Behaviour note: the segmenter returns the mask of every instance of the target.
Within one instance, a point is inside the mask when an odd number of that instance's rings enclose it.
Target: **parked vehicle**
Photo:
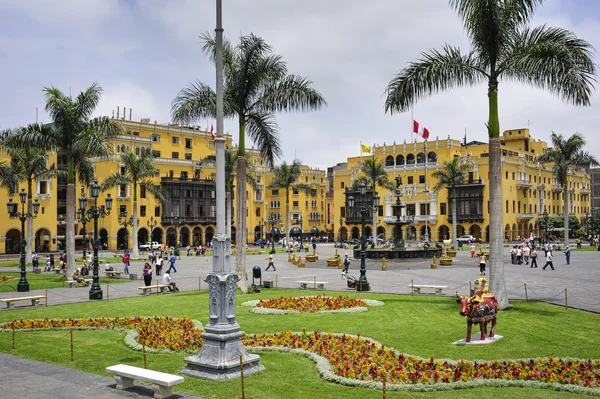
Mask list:
[[[147,251],[153,249],[151,250],[156,250],[160,249],[160,244],[157,242],[150,242],[152,243],[147,243],[139,245],[139,249],[141,250],[145,250]]]
[[[265,246],[267,245],[267,241],[265,240],[258,240],[252,243],[253,246]]]
[[[473,243],[476,241],[473,235],[463,235],[456,240],[464,244],[468,244]]]

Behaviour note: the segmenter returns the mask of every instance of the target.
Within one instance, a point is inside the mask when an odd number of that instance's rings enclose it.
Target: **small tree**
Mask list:
[[[385,165],[382,160],[378,160],[373,157],[367,159],[360,164],[359,169],[364,175],[359,177],[357,180],[358,184],[363,181],[367,187],[371,187],[373,190],[373,198],[377,194],[376,191],[377,186],[393,190],[392,186],[385,171]],[[377,246],[377,209],[374,209],[372,217],[373,229],[373,244]]]
[[[433,189],[436,193],[442,189],[448,189],[449,194],[452,194],[451,214],[452,216],[452,246],[457,249],[457,214],[456,191],[456,186],[464,184],[468,168],[468,164],[461,163],[459,156],[444,162],[441,168],[432,173],[432,177],[438,180]]]

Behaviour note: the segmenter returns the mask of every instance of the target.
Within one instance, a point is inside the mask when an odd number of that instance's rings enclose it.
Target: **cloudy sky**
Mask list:
[[[390,116],[384,113],[384,89],[394,74],[425,50],[442,47],[445,43],[467,49],[468,42],[458,19],[445,0],[223,0],[225,36],[233,39],[252,32],[264,38],[287,62],[290,71],[310,78],[328,101],[328,107],[320,112],[278,115],[284,160],[290,162],[295,158],[315,167],[325,168],[359,154],[359,143],[380,144],[410,140],[411,113]],[[43,109],[42,87],[51,85],[75,94],[97,81],[105,90],[97,113],[110,116],[117,106],[133,108],[133,119],[149,118],[163,124],[169,121],[171,102],[181,88],[196,79],[214,86],[215,70],[201,51],[200,33],[215,30],[215,0],[0,0],[0,77],[4,94],[0,99],[0,128],[14,127],[35,121],[37,106],[41,123],[49,120]],[[569,135],[577,131],[585,135],[591,152],[600,157],[598,93],[594,93],[591,108],[574,107],[539,89],[501,82],[499,102],[501,130],[530,127],[533,137],[547,140],[552,131]],[[487,101],[486,87],[482,86],[457,89],[424,99],[414,107],[414,118],[429,129],[433,137],[462,139],[466,129],[468,140],[486,140]],[[551,0],[539,9],[532,25],[546,24],[570,29],[600,49],[600,2],[593,0]],[[225,129],[237,137],[236,122],[226,120]]]

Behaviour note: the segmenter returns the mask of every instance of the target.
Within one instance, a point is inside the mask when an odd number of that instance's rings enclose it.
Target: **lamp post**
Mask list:
[[[98,271],[99,267],[98,256],[98,252],[102,244],[98,236],[98,218],[108,216],[112,208],[112,202],[113,200],[108,193],[105,202],[105,206],[98,207],[97,201],[100,191],[100,187],[95,181],[91,188],[94,205],[88,209],[86,209],[87,199],[83,194],[79,199],[79,211],[89,220],[94,219],[94,225],[93,256],[93,280],[92,285],[89,291],[89,299],[101,300],[103,297],[103,292],[99,283],[99,276]]]
[[[86,259],[87,239],[87,235],[86,224],[91,220],[87,218],[87,216],[85,212],[85,205],[82,210],[81,206],[79,207],[81,208],[77,210],[77,221],[79,221],[83,226],[83,238],[82,242],[83,252],[82,257],[84,261]],[[82,187],[81,192],[82,199],[83,198],[85,198],[84,191],[84,187]],[[87,199],[86,197],[86,201],[87,203]],[[82,203],[79,204],[81,205]]]
[[[261,218],[260,223],[259,221],[260,231],[260,235],[259,240],[262,241],[263,239],[263,235],[264,227],[266,224],[266,223],[264,219],[265,218]]]
[[[360,255],[361,259],[360,272],[360,277],[357,286],[357,291],[369,291],[369,285],[366,276],[366,248],[365,225],[365,216],[372,215],[379,205],[379,196],[374,195],[372,204],[364,202],[364,197],[366,193],[366,187],[363,181],[360,185],[360,191],[363,201],[356,203],[355,199],[351,194],[348,198],[348,207],[354,211],[359,213],[361,218],[361,228],[362,226],[361,235],[361,251]]]
[[[277,219],[276,220],[275,215],[271,214],[268,218],[268,222],[270,223],[271,227],[271,242],[272,248],[270,252],[271,254],[275,254],[275,249],[274,230],[274,225]]]
[[[340,216],[339,222],[340,222],[339,239],[340,246],[341,246],[342,238],[343,219],[344,218]]]
[[[29,218],[35,219],[38,214],[40,205],[37,199],[33,202],[33,214],[25,211],[25,204],[27,200],[27,194],[23,188],[19,194],[19,198],[22,205],[22,211],[18,213],[18,204],[12,202],[12,198],[8,200],[7,207],[8,213],[11,219],[14,218],[18,218],[21,222],[21,240],[20,245],[21,249],[20,256],[20,279],[17,285],[17,292],[27,292],[31,289],[26,278],[25,256],[25,251],[27,244],[25,237],[25,221]]]
[[[303,230],[302,227],[303,221],[301,213],[298,219],[298,222],[300,226],[300,247],[302,250],[302,234]]]
[[[544,207],[543,216],[545,223],[545,241],[547,244],[548,240],[548,220],[549,218],[548,213],[546,207]]]
[[[147,220],[147,226],[150,230],[150,243],[152,243],[153,239],[152,235],[154,230],[158,224],[157,220],[155,220],[153,216],[149,218],[151,219],[149,220]]]
[[[124,227],[127,233],[127,226],[133,226],[134,222],[133,217],[132,215],[128,220],[127,217],[127,210],[124,210],[119,214],[118,219],[118,223]],[[125,239],[125,246],[124,250],[128,250],[128,234],[126,234]],[[138,219],[138,223],[139,225],[139,221]]]

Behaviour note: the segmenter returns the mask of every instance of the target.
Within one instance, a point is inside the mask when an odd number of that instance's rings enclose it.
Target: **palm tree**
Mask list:
[[[552,163],[553,173],[558,182],[563,187],[564,213],[565,245],[568,245],[569,235],[569,202],[570,198],[569,194],[568,179],[570,172],[583,169],[592,166],[598,166],[599,162],[595,157],[584,150],[586,142],[583,136],[579,133],[575,133],[566,140],[562,134],[557,134],[553,132],[551,136],[552,146],[547,152],[536,157],[536,161],[542,163]]]
[[[25,181],[27,186],[27,212],[32,213],[33,195],[34,192],[33,185],[34,180],[49,176],[55,176],[61,174],[54,165],[48,166],[48,156],[44,150],[30,146],[19,146],[15,137],[19,135],[22,130],[34,130],[42,132],[49,130],[48,124],[45,126],[36,124],[32,124],[24,128],[17,129],[13,131],[12,136],[6,137],[2,144],[7,153],[10,158],[10,166],[8,172],[13,176],[12,183],[14,185],[21,181]],[[29,244],[26,249],[26,263],[30,263],[32,259],[33,245],[34,241],[33,222],[33,218],[27,218],[27,241]]]
[[[459,157],[454,157],[453,159],[446,161],[442,164],[441,168],[432,173],[432,177],[438,180],[433,189],[436,193],[443,189],[448,189],[449,193],[451,192],[452,196],[451,212],[452,218],[452,244],[453,248],[457,248],[457,205],[456,186],[464,184],[468,168],[468,165],[461,162]]]
[[[316,110],[326,106],[326,102],[320,93],[312,87],[312,82],[303,77],[288,73],[287,65],[280,56],[272,53],[272,48],[261,38],[252,34],[240,37],[240,43],[235,47],[226,39],[223,44],[224,84],[224,116],[230,118],[237,117],[239,129],[237,173],[238,178],[236,215],[237,237],[236,275],[245,276],[246,215],[242,210],[246,208],[246,147],[245,142],[246,130],[254,142],[268,167],[273,167],[276,159],[281,155],[281,151],[277,125],[274,116],[276,112],[303,111]],[[206,84],[198,81],[181,90],[172,103],[172,118],[175,122],[188,124],[203,118],[216,118],[216,95],[212,88]],[[203,51],[215,64],[216,58],[216,40],[209,32],[201,35],[204,42]]]
[[[18,137],[19,145],[29,145],[62,153],[66,159],[67,167],[66,243],[67,257],[67,273],[71,274],[75,268],[75,211],[77,207],[76,201],[75,182],[76,178],[83,184],[90,184],[94,178],[94,171],[91,158],[108,156],[111,152],[108,143],[109,139],[115,137],[122,129],[119,123],[107,117],[92,117],[102,94],[102,89],[96,82],[87,89],[74,98],[64,95],[58,88],[46,86],[43,90],[47,109],[53,122],[42,130],[40,124],[29,125],[32,129],[24,129]]]
[[[289,207],[289,192],[292,187],[295,190],[301,190],[307,193],[311,193],[315,190],[312,185],[304,183],[298,183],[298,177],[302,174],[301,165],[298,161],[294,161],[292,164],[288,164],[284,161],[280,166],[276,166],[272,170],[274,177],[268,187],[269,188],[280,188],[285,190],[285,201],[286,207],[285,226],[286,246],[290,243],[289,239],[290,221],[291,219]]]
[[[373,198],[376,194],[376,188],[377,186],[389,189],[393,189],[391,184],[385,171],[385,165],[382,160],[378,160],[373,157],[365,160],[359,166],[360,171],[365,175],[357,179],[358,183],[364,182],[367,187],[373,187]],[[374,208],[372,217],[373,229],[373,238],[374,245],[377,245],[377,216],[378,210]]]
[[[132,217],[133,221],[132,230],[133,240],[132,259],[139,259],[138,238],[138,208],[137,204],[138,198],[138,186],[142,186],[157,200],[163,202],[164,198],[159,184],[155,184],[152,179],[160,175],[160,170],[153,165],[154,155],[149,151],[142,151],[139,156],[130,151],[121,152],[121,160],[122,168],[117,172],[107,177],[100,186],[103,191],[119,185],[131,184],[133,189],[133,208]]]
[[[501,78],[524,83],[551,91],[567,102],[585,106],[589,105],[596,69],[593,59],[593,47],[587,42],[576,37],[572,31],[543,25],[532,29],[528,25],[536,7],[542,4],[544,0],[449,0],[450,4],[457,12],[471,41],[471,50],[465,54],[458,48],[447,45],[441,50],[431,50],[399,72],[388,84],[385,111],[391,113],[408,111],[416,101],[433,93],[464,85],[476,85],[487,82],[489,112],[487,124],[489,139],[490,237],[490,289],[498,296],[500,308],[508,308],[504,274],[502,250],[502,208],[501,171],[500,128],[498,114],[498,85]]]
[[[231,223],[232,205],[231,201],[234,184],[235,172],[237,168],[238,156],[231,148],[226,147],[224,153],[225,166],[226,210],[226,232],[228,236],[231,236]],[[255,190],[258,186],[255,177],[255,170],[252,163],[248,163],[246,170],[246,180]],[[209,155],[196,163],[200,166],[214,165],[216,159],[215,155]]]

